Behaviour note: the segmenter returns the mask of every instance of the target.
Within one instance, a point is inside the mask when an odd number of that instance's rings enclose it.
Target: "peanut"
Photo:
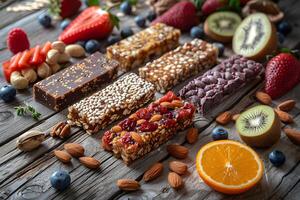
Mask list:
[[[38,66],[37,71],[37,73],[39,77],[44,79],[45,78],[51,75],[51,69],[47,63],[42,63],[42,64]]]
[[[36,81],[37,79],[37,74],[34,69],[31,68],[27,69],[21,70],[21,72],[25,79],[26,78],[28,81],[28,82],[32,83]]]
[[[29,83],[27,79],[23,77],[19,71],[16,71],[12,73],[10,77],[10,81],[13,86],[17,89],[24,89],[28,87]]]
[[[66,45],[61,41],[56,41],[52,43],[52,49],[54,49],[58,51],[60,53],[64,53]]]

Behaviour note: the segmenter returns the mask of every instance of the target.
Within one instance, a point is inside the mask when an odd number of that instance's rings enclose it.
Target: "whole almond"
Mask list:
[[[80,157],[79,159],[80,163],[81,163],[85,166],[90,169],[98,169],[100,166],[100,162],[94,158],[92,157]]]
[[[161,105],[168,108],[174,108],[174,105],[172,103],[168,102],[161,102],[160,105]]]
[[[292,110],[295,106],[296,102],[295,100],[287,100],[279,104],[277,108],[282,111],[283,111],[287,112]]]
[[[256,95],[257,100],[263,104],[270,105],[272,101],[272,98],[266,93],[259,91],[257,91],[255,97]]]
[[[68,143],[64,145],[64,148],[71,156],[76,157],[82,157],[84,154],[84,149],[80,144],[74,143]]]
[[[194,128],[190,128],[187,133],[186,135],[186,139],[189,144],[193,144],[197,142],[198,138],[198,129]]]
[[[174,100],[170,103],[174,106],[172,107],[182,107],[183,106],[183,102],[180,100]]]
[[[129,118],[131,119],[138,120],[139,119],[136,113],[134,113],[130,115]]]
[[[117,133],[122,131],[122,130],[121,126],[117,125],[115,126],[114,126],[110,129],[114,132]]]
[[[134,191],[139,189],[140,187],[140,186],[139,182],[136,181],[132,179],[120,179],[117,181],[117,185],[121,190],[128,191]]]
[[[169,169],[174,172],[180,175],[182,175],[186,173],[187,171],[187,165],[185,163],[178,161],[171,161],[169,164]]]
[[[159,163],[156,163],[153,165],[144,173],[143,180],[146,182],[153,180],[162,174],[163,170],[163,164]]]
[[[158,121],[162,119],[162,115],[158,114],[153,115],[150,119],[149,122],[154,122]]]
[[[140,125],[146,121],[145,119],[141,119],[137,121],[137,125]]]
[[[234,114],[232,117],[232,121],[236,121],[240,115],[241,114]]]
[[[170,155],[174,157],[179,159],[183,159],[187,157],[189,152],[188,148],[185,147],[177,144],[171,144],[167,146],[167,150]]]
[[[71,157],[67,152],[59,150],[54,150],[54,154],[57,158],[59,160],[64,163],[70,163],[71,159]]]
[[[231,112],[227,111],[222,113],[216,118],[217,123],[218,123],[222,125],[226,125],[231,121],[232,117],[232,116]]]
[[[276,109],[275,110],[275,111],[278,115],[280,120],[285,123],[293,123],[294,121],[291,115],[286,112]]]
[[[300,131],[295,129],[288,128],[284,128],[284,131],[287,136],[290,140],[290,141],[296,145],[299,145],[300,147]]]
[[[170,172],[168,175],[168,181],[170,186],[175,189],[179,189],[183,186],[183,182],[181,177],[177,174],[173,172]]]
[[[141,135],[136,132],[130,132],[130,134],[134,141],[135,141],[140,145],[144,144],[143,143],[143,140],[141,136]]]

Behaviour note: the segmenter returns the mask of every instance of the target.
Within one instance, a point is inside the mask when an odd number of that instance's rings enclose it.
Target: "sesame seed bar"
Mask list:
[[[88,95],[92,92],[100,88],[102,84],[110,81],[114,78],[117,72],[118,66],[119,68],[119,63],[113,60],[108,59],[101,53],[98,52],[71,66],[68,67],[37,83],[33,87],[33,95],[34,99],[51,108],[57,111],[61,110],[71,105],[82,98]]]
[[[157,91],[164,93],[171,88],[182,81],[193,75],[195,75],[205,69],[210,68],[216,64],[217,60],[218,50],[212,45],[204,41],[198,39],[194,39],[193,41],[186,43],[182,46],[180,46],[174,50],[167,53],[152,62],[148,63],[143,67],[139,69],[139,75],[146,80],[153,83],[156,87]]]
[[[195,112],[195,107],[190,103],[184,101],[179,98],[172,92],[168,92],[167,94],[147,107],[139,109],[139,110],[104,133],[102,140],[102,146],[105,150],[110,151],[117,157],[121,157],[127,165],[128,164],[155,149],[173,137],[177,131],[183,130],[192,124]]]
[[[164,53],[177,47],[179,43],[180,30],[171,27],[164,24],[158,23],[123,40],[107,48],[107,56],[120,62],[122,71],[128,71],[141,65],[156,57],[160,56]]]
[[[182,98],[192,103],[197,106],[197,109],[200,114],[205,114],[212,108],[224,100],[225,98],[234,93],[246,84],[254,79],[259,76],[263,69],[263,65],[261,64],[238,55],[235,55],[223,61],[218,65],[214,68],[208,71],[201,76],[197,77],[186,85],[179,93]]]
[[[68,122],[72,125],[76,125],[84,128],[88,134],[93,134],[97,132],[105,127],[112,122],[120,118],[129,114],[134,110],[138,109],[149,101],[154,98],[155,90],[153,84],[145,81],[132,72],[122,77],[113,83],[102,90],[97,92],[90,96],[85,98],[77,103],[69,107]]]

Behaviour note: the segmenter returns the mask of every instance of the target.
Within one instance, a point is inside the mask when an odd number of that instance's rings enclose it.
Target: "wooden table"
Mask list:
[[[229,109],[235,112],[240,112],[252,104],[256,104],[252,94],[262,86],[262,80],[258,80],[245,87],[218,106],[209,116],[197,118],[197,125],[201,127],[200,137],[197,143],[193,145],[187,144],[184,139],[185,133],[180,133],[169,143],[180,143],[190,148],[189,159],[182,160],[189,165],[189,174],[184,176],[185,187],[178,191],[173,190],[167,183],[167,165],[173,158],[167,155],[165,145],[129,166],[102,149],[98,143],[103,131],[93,136],[86,135],[84,131],[77,128],[72,128],[72,136],[65,140],[54,139],[49,136],[49,131],[53,125],[66,119],[66,110],[59,112],[55,112],[32,100],[31,89],[18,92],[16,101],[8,104],[0,102],[0,199],[254,199],[258,200],[265,199],[300,199],[300,148],[294,145],[282,134],[281,140],[270,149],[256,149],[264,161],[265,167],[265,176],[259,185],[244,194],[236,196],[227,196],[216,192],[204,184],[198,176],[195,167],[195,156],[200,147],[211,141],[211,131],[217,125],[214,120],[218,113]],[[11,28],[19,26],[25,29],[29,36],[32,46],[49,40],[55,41],[60,32],[58,23],[55,23],[55,27],[50,29],[44,29],[37,23],[37,18],[44,10],[20,12],[16,13],[6,11],[4,7],[16,5],[20,1],[10,0],[0,5],[1,9],[0,14],[0,63],[12,56],[5,47],[6,34]],[[62,149],[64,143],[75,142],[80,143],[85,147],[87,155],[93,156],[101,161],[101,168],[95,172],[80,165],[74,158],[71,165],[63,165],[53,155],[53,149]],[[279,1],[281,8],[285,11],[287,20],[293,24],[293,31],[285,41],[284,46],[294,47],[299,40],[300,29],[299,24],[300,12],[299,14],[300,0]],[[16,138],[23,133],[32,129],[38,129],[47,133],[47,139],[39,149],[29,153],[25,153],[16,148]],[[63,192],[57,192],[51,186],[49,180],[50,175],[57,169],[63,169],[69,171],[72,181],[71,187]],[[145,183],[141,180],[144,172],[150,165],[159,161],[165,165],[164,175],[150,183]],[[30,118],[16,116],[14,107],[25,102],[33,106],[43,115],[38,122]],[[297,99],[297,105],[292,114],[295,120],[293,127],[300,128],[300,85],[283,97],[273,102],[275,106],[284,99]],[[132,178],[138,180],[142,186],[140,191],[129,193],[122,192],[115,184],[116,180],[122,178]],[[287,158],[286,162],[281,168],[273,167],[268,160],[268,153],[274,149],[278,149],[284,152]],[[230,132],[229,139],[240,140],[235,130],[234,123],[226,127]],[[123,17],[121,25],[133,23],[132,17]],[[0,86],[6,85],[5,80],[1,77]],[[182,42],[190,39],[187,35],[183,35]],[[177,90],[182,87],[183,83],[173,90]],[[226,55],[232,54],[227,48]],[[143,8],[137,12],[143,12]]]

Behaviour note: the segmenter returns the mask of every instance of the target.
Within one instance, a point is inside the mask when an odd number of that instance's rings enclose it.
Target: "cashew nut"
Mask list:
[[[42,63],[42,64],[38,66],[37,71],[38,76],[43,79],[51,75],[51,69],[48,64],[44,63]]]
[[[52,46],[52,49],[54,49],[58,51],[60,53],[64,53],[66,45],[61,41],[56,41],[54,42],[53,42],[51,46]]]
[[[59,50],[53,49],[52,49],[48,51],[47,55],[46,62],[51,65],[54,64],[56,64],[58,60],[59,54],[61,54],[57,51]]]
[[[83,47],[77,44],[73,44],[66,46],[65,52],[72,57],[78,58],[86,56],[85,55],[85,51]]]
[[[53,74],[60,70],[61,68],[62,67],[58,64],[53,64],[55,65],[50,65],[51,70]]]
[[[29,83],[27,79],[23,77],[19,71],[15,71],[11,74],[10,79],[10,81],[13,86],[17,89],[24,89],[28,87]]]
[[[37,79],[37,74],[34,69],[30,68],[22,70],[21,71],[22,75],[31,83],[35,82]]]
[[[70,58],[70,57],[67,53],[63,53],[59,55],[58,60],[57,62],[60,63],[65,63],[69,62]]]

